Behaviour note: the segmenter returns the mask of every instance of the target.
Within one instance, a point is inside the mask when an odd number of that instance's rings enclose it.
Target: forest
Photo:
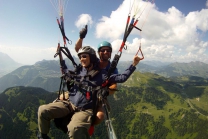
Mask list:
[[[171,81],[161,78],[157,79],[153,77],[154,85],[150,83],[145,86],[125,86],[119,85],[119,90],[115,94],[108,97],[108,100],[111,107],[110,114],[111,120],[118,139],[167,139],[183,138],[194,139],[205,139],[208,135],[208,130],[207,109],[202,107],[195,102],[195,97],[200,97],[201,100],[207,100],[208,93],[207,84],[203,81],[200,86],[192,81],[190,82],[175,79]],[[2,93],[0,95],[0,139],[20,138],[35,138],[38,131],[37,122],[37,110],[40,105],[49,103],[56,99],[58,95],[57,92],[49,92],[41,88],[20,86],[18,87],[12,87],[7,89]],[[104,120],[100,125],[96,126],[92,139],[107,139],[107,134]],[[63,138],[61,139],[67,138],[67,135],[55,127],[53,121],[51,121],[51,128],[49,136],[54,139]],[[168,88],[168,87],[172,82],[172,86]],[[198,91],[195,94],[194,91]],[[203,104],[203,101],[199,102]]]

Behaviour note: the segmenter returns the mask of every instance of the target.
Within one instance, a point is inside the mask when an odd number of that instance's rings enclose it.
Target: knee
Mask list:
[[[87,129],[84,127],[76,127],[70,126],[69,128],[68,126],[68,131],[69,129],[68,134],[70,139],[88,139],[89,138],[89,134]]]
[[[100,120],[104,120],[104,115],[103,111],[99,111],[99,113],[98,111],[96,117]]]
[[[102,111],[98,111],[96,115],[96,116],[95,120],[94,125],[97,125],[101,123],[104,119],[104,113]]]
[[[38,112],[38,117],[42,117],[47,114],[47,110],[45,106],[46,105],[41,105],[40,107],[39,105]]]

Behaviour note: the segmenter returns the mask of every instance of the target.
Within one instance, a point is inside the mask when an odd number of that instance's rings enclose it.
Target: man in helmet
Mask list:
[[[99,43],[98,46],[98,53],[100,60],[99,59],[100,66],[100,68],[105,69],[106,69],[107,72],[110,67],[110,60],[112,51],[112,47],[111,43],[110,43],[106,41],[103,41]],[[114,74],[118,74],[117,67],[116,70],[115,69]]]
[[[97,63],[95,51],[89,46],[85,46],[80,49],[78,53],[78,57],[79,57],[82,68],[86,69],[88,73],[96,72],[94,75],[89,78],[84,78],[89,76],[82,76],[82,70],[76,72],[80,76],[74,76],[73,80],[74,84],[69,90],[69,96],[68,100],[64,101],[65,100],[59,100],[53,103],[50,103],[45,105],[41,105],[38,110],[38,124],[39,130],[38,139],[50,139],[47,135],[49,133],[50,125],[50,121],[53,119],[67,117],[70,113],[71,117],[67,125],[67,133],[70,139],[90,139],[88,131],[89,127],[90,129],[93,112],[93,103],[97,103],[95,102],[98,101],[97,94],[99,90],[95,90],[99,85],[100,87],[105,79],[105,75],[107,74],[105,70],[101,70],[97,71]],[[108,81],[110,83],[121,83],[126,81],[136,68],[135,66],[139,63],[140,59],[138,56],[135,56],[133,62],[126,71],[122,74],[115,74],[111,75]],[[70,76],[70,74],[67,75]]]

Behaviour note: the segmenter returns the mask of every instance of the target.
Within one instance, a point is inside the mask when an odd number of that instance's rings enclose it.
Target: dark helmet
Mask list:
[[[111,49],[112,52],[112,47],[111,43],[107,42],[108,41],[104,41],[98,44],[98,51],[99,53],[100,48],[105,47],[103,46],[108,47]]]
[[[95,50],[91,47],[89,46],[83,46],[85,47],[80,48],[78,52],[78,56],[83,53],[85,53],[89,54],[90,58],[90,62],[93,63],[97,62],[97,58]]]

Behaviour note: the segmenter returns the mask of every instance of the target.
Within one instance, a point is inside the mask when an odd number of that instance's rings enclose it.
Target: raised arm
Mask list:
[[[82,49],[82,45],[83,39],[79,38],[76,43],[75,46],[75,51],[78,52],[81,47]]]
[[[75,51],[78,52],[81,47],[82,49],[82,44],[83,40],[85,37],[87,33],[87,29],[88,31],[87,26],[86,24],[84,28],[81,28],[83,29],[79,32],[80,36],[79,34],[80,37],[77,41],[75,45]]]
[[[133,60],[133,63],[121,74],[115,74],[111,75],[108,81],[110,83],[122,83],[126,81],[135,70],[136,69],[136,65],[138,64],[141,59],[140,57],[136,56],[135,56]]]

